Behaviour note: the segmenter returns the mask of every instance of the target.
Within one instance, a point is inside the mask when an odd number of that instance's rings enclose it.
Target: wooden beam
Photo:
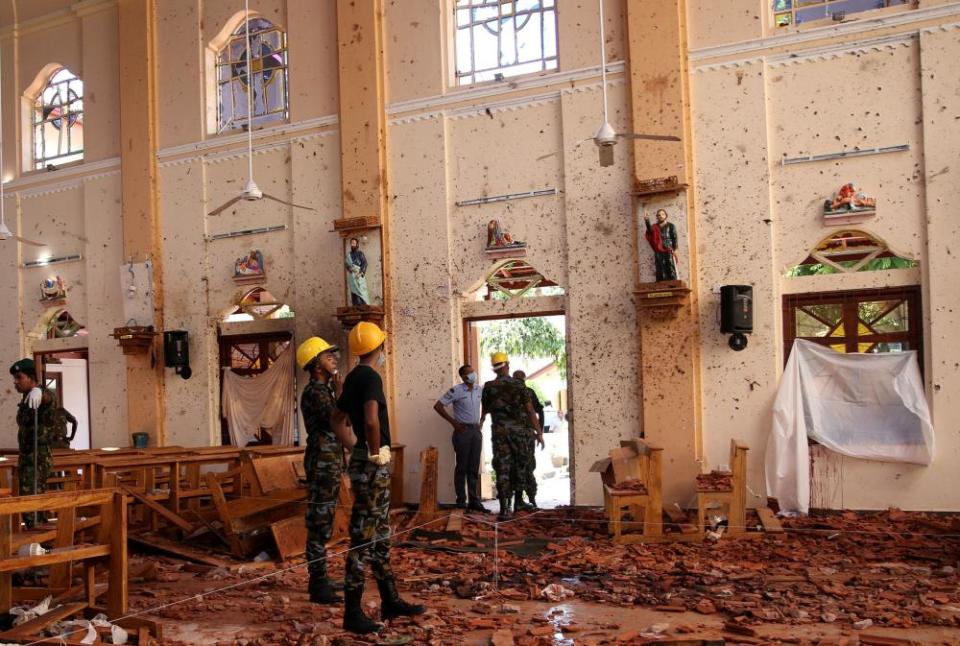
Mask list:
[[[128,511],[126,498],[119,492],[115,494],[112,509],[108,511],[106,507],[102,508],[102,515],[112,513],[114,527],[110,537],[109,585],[107,597],[107,605],[110,617],[118,617],[127,613],[128,605],[128,565],[127,542],[127,515]]]
[[[420,494],[420,501],[417,514],[411,522],[411,526],[418,526],[433,521],[439,514],[437,498],[438,476],[438,452],[436,447],[429,447],[421,451],[420,458],[421,477]]]
[[[46,613],[14,627],[7,631],[0,633],[0,640],[20,640],[32,638],[49,626],[62,620],[82,612],[88,604],[81,602],[67,604],[51,609]]]
[[[781,523],[772,510],[767,507],[759,507],[756,510],[762,524],[765,532],[773,534],[784,534],[784,529]]]
[[[125,485],[120,485],[120,488],[129,495],[146,506],[171,523],[175,525],[185,532],[189,533],[194,530],[194,525],[190,523],[174,512],[152,499],[148,496],[140,493]]]

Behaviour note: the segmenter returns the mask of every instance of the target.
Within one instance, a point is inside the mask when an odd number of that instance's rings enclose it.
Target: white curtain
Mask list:
[[[796,340],[780,384],[773,410],[773,428],[766,448],[765,472],[768,495],[776,497],[783,512],[808,513],[810,494],[808,437],[834,451],[855,458],[928,465],[932,462],[934,447],[933,427],[915,352],[891,353],[839,353],[810,341]]]
[[[271,433],[274,445],[293,445],[294,427],[293,414],[295,397],[293,381],[293,352],[290,344],[266,371],[254,376],[241,376],[224,367],[222,399],[222,415],[227,420],[231,441],[236,446],[243,447],[255,439],[260,429],[265,428]]]

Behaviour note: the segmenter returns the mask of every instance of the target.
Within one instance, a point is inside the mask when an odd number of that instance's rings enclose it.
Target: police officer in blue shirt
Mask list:
[[[480,423],[482,387],[477,383],[477,373],[467,364],[458,369],[462,382],[447,391],[435,404],[433,409],[453,427],[453,436],[452,440],[456,456],[454,482],[458,508],[485,513],[487,511],[480,502],[479,477],[482,446],[482,437]],[[446,407],[453,406],[453,417],[448,413]]]

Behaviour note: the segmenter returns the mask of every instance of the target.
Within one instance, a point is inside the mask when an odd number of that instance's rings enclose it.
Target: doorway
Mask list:
[[[470,319],[465,320],[465,361],[475,367],[481,383],[493,380],[495,376],[488,357],[494,352],[505,351],[510,356],[510,372],[523,371],[527,386],[533,390],[543,408],[544,448],[536,447],[537,505],[542,508],[552,508],[570,504],[571,496],[570,462],[571,430],[567,415],[568,407],[566,321],[563,312],[551,312],[542,314]],[[491,435],[491,423],[488,415],[483,428],[482,495],[493,498],[493,481]]]
[[[36,353],[35,360],[44,385],[55,396],[57,405],[70,413],[76,420],[76,432],[70,443],[70,449],[83,450],[91,448],[89,393],[88,352],[84,350]],[[68,423],[68,435],[72,430]]]
[[[220,393],[223,393],[223,376],[225,368],[243,376],[253,376],[265,373],[292,343],[292,335],[289,331],[263,334],[219,336]],[[246,445],[269,445],[274,443],[274,439],[266,429],[262,429],[256,434],[257,440]],[[226,419],[221,414],[221,444],[227,446],[232,444],[229,427]],[[294,422],[294,445],[299,445],[298,425]],[[294,393],[297,385],[294,380]]]

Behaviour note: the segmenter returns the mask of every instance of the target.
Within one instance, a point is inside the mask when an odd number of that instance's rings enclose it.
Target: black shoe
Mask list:
[[[359,634],[378,633],[384,629],[384,625],[373,621],[363,612],[362,605],[362,590],[358,591],[349,591],[345,592],[346,601],[343,622],[342,626],[344,630]]]
[[[527,495],[529,502],[527,506],[530,511],[535,511],[540,510],[535,501],[535,496],[531,494]]]
[[[514,504],[514,512],[529,511],[534,508],[523,501],[522,495],[516,493]]]
[[[401,599],[398,593],[394,578],[376,580],[381,598],[381,618],[385,620],[393,619],[398,617],[413,616],[423,614],[426,610],[425,606],[418,604],[412,604]]]
[[[455,506],[456,509],[467,509],[468,507],[466,503],[462,502],[457,502]]]
[[[469,511],[473,511],[481,513],[490,513],[479,501],[472,501],[467,505],[466,509]]]
[[[500,505],[500,510],[497,517],[498,521],[503,521],[507,520],[511,518],[510,505],[510,499],[507,497],[502,497],[499,499]]]
[[[326,577],[311,577],[309,583],[309,592],[310,602],[318,604],[332,604],[341,602],[343,598],[335,593],[333,587],[330,582]]]

